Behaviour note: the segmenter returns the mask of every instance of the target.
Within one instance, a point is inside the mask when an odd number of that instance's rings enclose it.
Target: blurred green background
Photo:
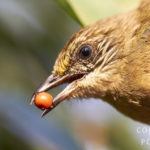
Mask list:
[[[82,101],[76,100],[69,102],[65,102],[61,104],[52,112],[45,117],[41,119],[40,116],[41,111],[34,107],[29,105],[30,99],[33,93],[42,81],[51,73],[53,65],[58,54],[65,44],[69,37],[81,27],[79,24],[86,25],[91,23],[101,18],[133,8],[137,5],[139,1],[133,0],[92,0],[94,1],[86,0],[52,0],[0,0],[0,150],[70,150],[146,150],[150,149],[150,142],[142,143],[142,140],[148,141],[150,136],[150,132],[138,132],[138,129],[149,129],[148,126],[135,122],[119,113],[113,108],[104,102],[91,99]],[[63,88],[61,86],[50,91],[50,92],[54,97]]]

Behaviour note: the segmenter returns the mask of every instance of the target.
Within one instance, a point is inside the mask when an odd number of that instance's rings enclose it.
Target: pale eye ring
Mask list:
[[[82,47],[81,48],[79,52],[79,57],[82,59],[87,59],[91,56],[92,50],[91,46],[87,45],[86,45]]]

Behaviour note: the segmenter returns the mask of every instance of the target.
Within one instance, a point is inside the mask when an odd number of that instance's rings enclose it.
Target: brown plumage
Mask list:
[[[70,84],[59,94],[58,94],[54,100],[54,107],[64,100],[68,100],[74,98],[100,98],[113,106],[122,113],[138,121],[145,123],[150,124],[150,0],[143,0],[138,8],[123,14],[110,17],[99,21],[94,24],[81,29],[72,36],[64,48],[60,53],[56,61],[52,75],[48,77],[42,85],[38,88],[36,92],[46,91],[47,90],[63,83],[70,82]],[[42,115],[45,115],[49,110],[45,110]],[[34,99],[33,95],[32,102]]]

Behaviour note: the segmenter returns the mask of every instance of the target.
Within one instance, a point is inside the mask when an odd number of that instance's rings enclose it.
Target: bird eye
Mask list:
[[[91,56],[92,48],[89,46],[84,46],[80,49],[79,54],[80,58],[83,59],[87,59]]]

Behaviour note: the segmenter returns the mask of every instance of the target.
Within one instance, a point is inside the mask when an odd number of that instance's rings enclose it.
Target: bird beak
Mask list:
[[[40,86],[35,92],[32,97],[30,104],[32,104],[34,101],[36,93],[48,91],[48,90],[57,86],[61,84],[66,83],[69,81],[70,81],[74,80],[75,76],[77,79],[77,76],[79,77],[79,75],[71,75],[66,75],[62,77],[50,75]],[[77,87],[75,83],[76,82],[73,82],[67,86],[64,90],[55,97],[53,103],[52,108],[48,109],[45,109],[42,114],[41,117],[43,117],[45,115],[54,108],[61,102],[69,97],[72,92],[75,91],[75,90]]]

